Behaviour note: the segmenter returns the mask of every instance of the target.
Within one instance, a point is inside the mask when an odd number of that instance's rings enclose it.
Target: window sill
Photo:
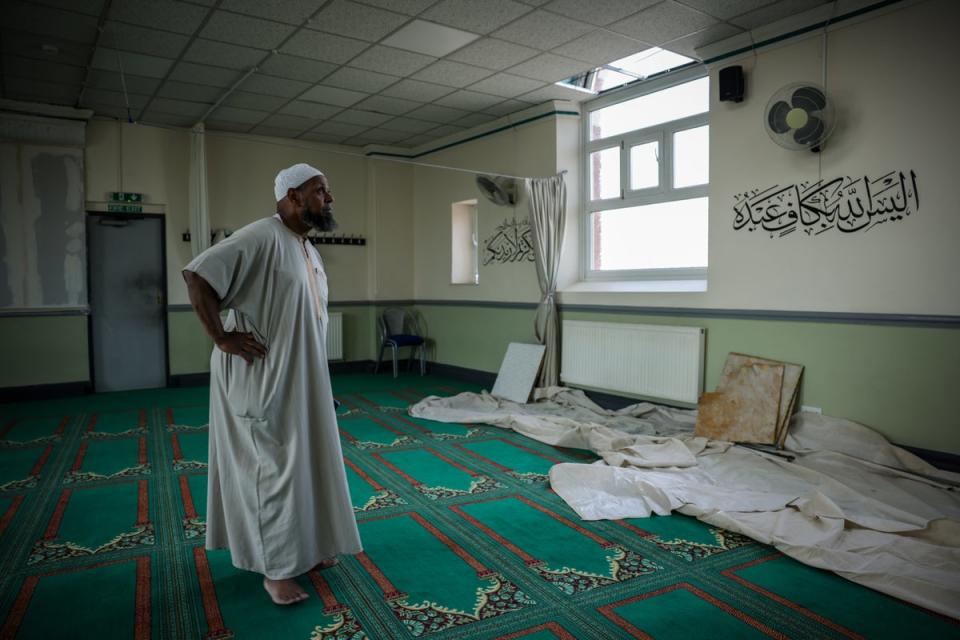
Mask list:
[[[580,281],[572,284],[562,289],[562,293],[654,293],[674,293],[707,292],[707,279],[677,279],[665,280],[631,280],[627,281],[615,280],[602,280]]]

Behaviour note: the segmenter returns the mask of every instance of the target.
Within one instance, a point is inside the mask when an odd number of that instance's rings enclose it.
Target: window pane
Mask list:
[[[703,126],[695,128],[676,132],[674,136],[673,148],[674,152],[674,168],[673,172],[674,180],[673,186],[677,188],[705,184],[709,182],[709,126]]]
[[[590,115],[590,140],[619,134],[706,112],[709,105],[709,78],[705,77],[594,111]]]
[[[592,269],[602,271],[665,268],[707,267],[708,218],[708,198],[695,198],[591,213],[592,247]]]
[[[591,200],[620,197],[620,147],[613,147],[590,153],[590,176],[591,184],[590,188]]]
[[[659,143],[655,141],[631,147],[630,152],[630,182],[632,190],[644,189],[659,186]]]

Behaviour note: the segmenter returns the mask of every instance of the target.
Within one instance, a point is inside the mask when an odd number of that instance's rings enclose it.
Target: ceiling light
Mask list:
[[[406,25],[380,42],[384,45],[437,57],[441,57],[462,47],[480,37],[476,34],[445,26],[417,19]]]

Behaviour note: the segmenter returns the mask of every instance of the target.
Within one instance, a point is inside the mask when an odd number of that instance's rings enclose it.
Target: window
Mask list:
[[[475,285],[479,283],[477,221],[477,200],[469,200],[451,204],[451,284],[470,284]]]
[[[704,279],[707,265],[709,154],[709,80],[701,69],[686,69],[642,83],[633,88],[596,99],[585,105],[584,146],[586,156],[584,226],[585,279],[640,279],[653,280]]]

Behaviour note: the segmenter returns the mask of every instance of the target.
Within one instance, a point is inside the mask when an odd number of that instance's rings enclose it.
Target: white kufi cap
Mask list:
[[[275,191],[276,201],[278,202],[286,197],[288,189],[293,188],[297,188],[316,176],[325,176],[322,172],[315,168],[305,163],[298,163],[279,172],[275,179]]]

